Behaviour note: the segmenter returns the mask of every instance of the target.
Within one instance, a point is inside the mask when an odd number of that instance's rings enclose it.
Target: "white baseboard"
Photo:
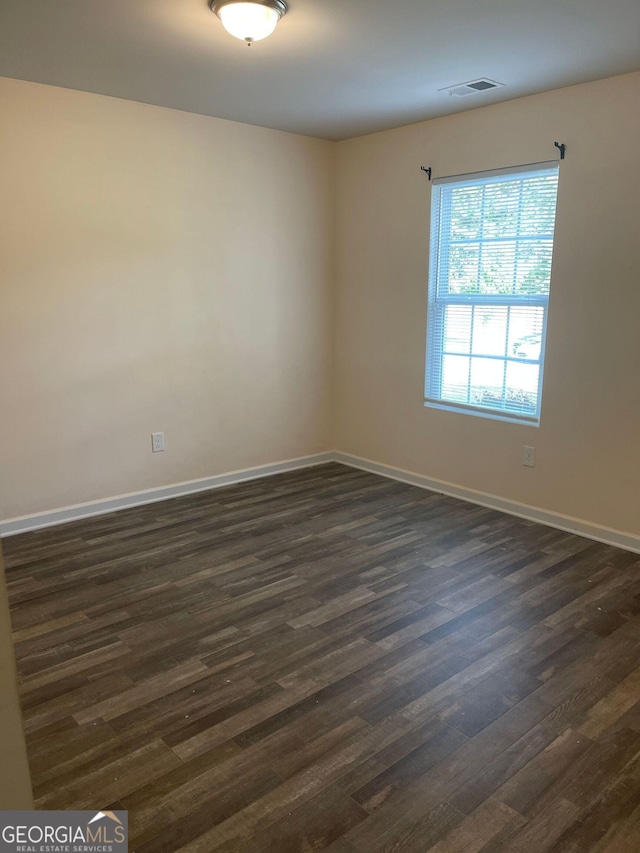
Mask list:
[[[634,535],[500,497],[490,494],[477,491],[436,479],[341,452],[334,452],[333,460],[342,464],[432,491],[437,492],[551,527],[633,552],[640,553],[640,536]]]
[[[338,451],[331,451],[241,470],[58,509],[0,521],[0,537],[5,537],[164,500],[327,463],[335,462],[499,511],[636,553],[640,553],[640,536],[634,535],[454,484]]]
[[[331,452],[317,454],[184,482],[62,508],[0,521],[0,537],[6,537],[82,519],[105,514],[119,510],[143,505],[234,484],[310,467],[334,461],[335,454]]]

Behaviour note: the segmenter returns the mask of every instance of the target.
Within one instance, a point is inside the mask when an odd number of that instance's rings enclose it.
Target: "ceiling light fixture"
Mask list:
[[[287,6],[284,0],[252,0],[248,3],[243,0],[209,0],[210,8],[220,19],[225,29],[232,35],[239,39],[244,40],[249,47],[256,41],[266,38],[274,31],[279,20],[287,11]]]

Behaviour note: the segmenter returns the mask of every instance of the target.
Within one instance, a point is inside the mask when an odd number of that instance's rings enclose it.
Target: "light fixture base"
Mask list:
[[[209,0],[209,6],[214,13],[219,17],[219,12],[222,7],[232,5],[239,2],[251,2],[257,5],[265,6],[277,12],[281,19],[288,11],[288,7],[284,0]]]

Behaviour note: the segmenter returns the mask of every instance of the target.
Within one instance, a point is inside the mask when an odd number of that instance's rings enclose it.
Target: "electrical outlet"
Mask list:
[[[528,446],[524,446],[523,461],[523,466],[532,468],[535,467],[535,448]]]
[[[155,452],[161,452],[165,450],[164,435],[162,431],[157,433],[152,433],[152,450],[155,454]]]

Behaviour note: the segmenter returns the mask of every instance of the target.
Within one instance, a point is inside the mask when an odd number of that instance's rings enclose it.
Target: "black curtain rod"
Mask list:
[[[560,160],[564,160],[565,158],[566,145],[563,143],[560,144],[556,141],[554,141],[554,146],[558,148],[560,152]]]
[[[566,146],[564,143],[559,143],[556,141],[554,141],[554,146],[559,149],[560,153],[560,160],[565,160]],[[427,174],[427,176],[430,181],[432,180],[432,167],[421,166],[420,169]]]

